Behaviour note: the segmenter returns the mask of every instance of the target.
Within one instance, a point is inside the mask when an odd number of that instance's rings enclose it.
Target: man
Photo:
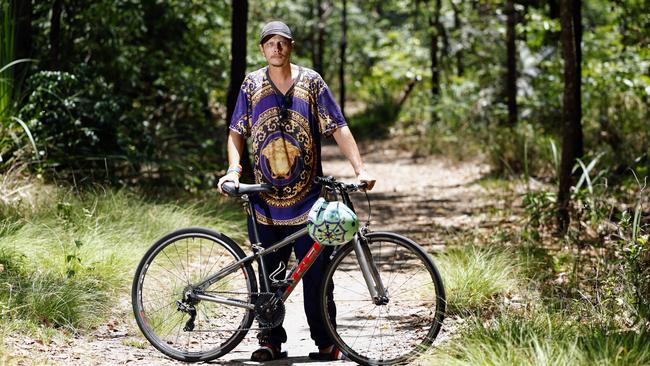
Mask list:
[[[254,175],[257,183],[268,183],[274,186],[274,191],[253,196],[251,200],[256,214],[261,243],[266,247],[299,230],[305,226],[308,212],[319,196],[322,187],[314,182],[315,177],[322,175],[320,135],[333,136],[341,150],[350,162],[359,181],[367,183],[367,189],[372,189],[375,181],[365,169],[355,141],[329,89],[318,73],[306,68],[291,64],[290,59],[294,44],[291,31],[287,25],[277,20],[266,24],[261,31],[259,48],[269,65],[248,74],[241,87],[231,122],[228,143],[229,170],[218,182],[219,191],[224,181],[231,181],[238,185],[241,172],[240,160],[245,138],[251,137]],[[338,353],[326,332],[319,310],[319,298],[318,293],[329,255],[325,251],[303,277],[304,304],[312,338],[320,352],[310,353],[311,358],[325,360],[336,359]],[[281,350],[281,344],[288,340],[282,325],[260,334],[260,348],[251,355],[252,361],[267,361],[287,356]],[[291,253],[291,246],[265,257],[265,264],[270,273],[278,267],[282,261],[286,265]],[[314,243],[308,235],[294,242],[295,257],[301,260]],[[249,237],[253,238],[249,221]],[[283,278],[285,270],[276,278]]]

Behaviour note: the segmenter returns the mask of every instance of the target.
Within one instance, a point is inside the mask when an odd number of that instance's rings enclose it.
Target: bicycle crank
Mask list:
[[[255,317],[261,328],[273,328],[279,326],[283,322],[285,315],[285,305],[270,293],[268,294],[260,294],[255,303]]]

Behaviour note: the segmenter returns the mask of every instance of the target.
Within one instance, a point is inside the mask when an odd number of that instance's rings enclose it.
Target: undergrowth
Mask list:
[[[436,259],[443,278],[447,297],[447,310],[450,315],[460,315],[477,314],[490,309],[495,301],[506,296],[514,294],[519,291],[522,284],[519,278],[519,267],[513,253],[509,251],[492,247],[486,248],[480,248],[472,246],[457,249],[452,249],[440,256]]]
[[[106,190],[99,188],[79,192],[73,189],[53,188],[34,184],[35,196],[41,190],[48,190],[49,195],[33,201],[24,200],[2,205],[0,220],[0,311],[2,315],[1,327],[30,331],[30,323],[64,330],[73,333],[96,326],[108,316],[118,300],[128,294],[133,274],[140,258],[155,239],[172,230],[189,226],[203,226],[224,232],[239,241],[244,240],[243,214],[237,207],[211,193],[200,196],[187,196],[174,198],[143,199],[141,193],[125,190]]]
[[[588,164],[578,163],[576,169],[581,175],[572,191],[572,224],[565,236],[554,232],[555,188],[537,184],[535,190],[526,182],[523,194],[520,183],[507,182],[504,194],[520,196],[512,202],[520,214],[520,221],[510,225],[500,225],[498,229],[476,235],[465,242],[480,243],[479,247],[460,247],[437,257],[447,289],[451,325],[458,314],[464,319],[454,338],[433,349],[420,363],[427,365],[595,365],[650,365],[650,328],[648,310],[650,263],[649,229],[646,210],[649,201],[645,183],[639,179],[620,187],[609,187],[602,172],[596,170],[597,157]]]

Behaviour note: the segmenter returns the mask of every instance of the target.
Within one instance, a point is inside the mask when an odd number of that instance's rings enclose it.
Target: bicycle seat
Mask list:
[[[248,184],[240,183],[239,188],[235,188],[235,183],[227,181],[222,184],[222,188],[224,192],[231,196],[240,196],[246,194],[259,193],[268,192],[272,191],[272,185],[268,184]]]

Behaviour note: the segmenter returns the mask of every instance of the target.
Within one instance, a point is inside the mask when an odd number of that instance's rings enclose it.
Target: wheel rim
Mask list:
[[[336,305],[336,336],[344,351],[356,361],[368,364],[385,364],[398,363],[409,359],[429,346],[439,327],[439,299],[442,289],[438,288],[434,270],[422,254],[414,250],[407,244],[385,238],[373,238],[370,243],[370,249],[383,282],[389,293],[389,302],[385,305],[376,305],[369,296],[367,287],[360,269],[355,252],[350,248],[348,254],[338,258],[335,271],[330,279],[334,284],[334,301]]]
[[[193,233],[172,238],[160,245],[147,258],[147,263],[139,273],[136,300],[136,318],[141,329],[149,341],[162,352],[177,359],[208,359],[218,357],[236,345],[243,336],[242,330],[249,326],[252,316],[249,310],[207,301],[199,301],[194,304],[182,301],[184,292],[211,274],[237,260],[237,255],[227,246],[215,238],[208,235]],[[253,291],[246,268],[242,267],[207,288],[205,292],[249,302]],[[196,311],[193,331],[186,331],[184,328],[191,316],[188,312],[178,310],[178,300],[184,305],[193,305]]]

